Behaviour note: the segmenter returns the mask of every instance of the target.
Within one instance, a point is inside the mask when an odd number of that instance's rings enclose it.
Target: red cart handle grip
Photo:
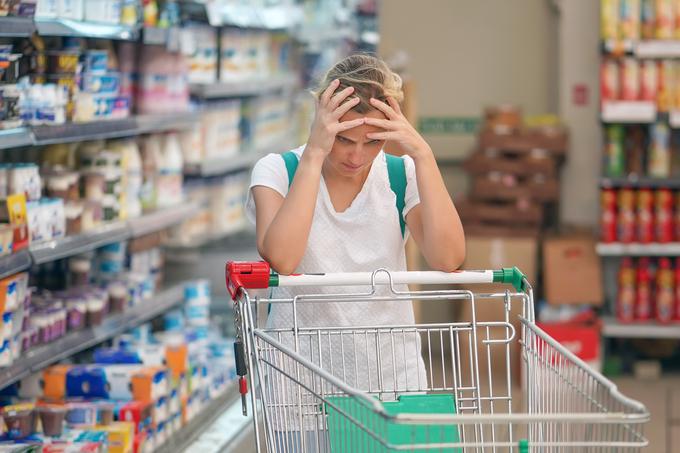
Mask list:
[[[226,263],[226,286],[234,302],[242,288],[251,289],[263,289],[269,287],[270,273],[270,264],[264,261],[254,262],[239,262],[231,261]]]

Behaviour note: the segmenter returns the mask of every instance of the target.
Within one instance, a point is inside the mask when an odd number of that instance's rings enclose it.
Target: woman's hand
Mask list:
[[[397,101],[391,97],[387,97],[388,104],[374,98],[370,100],[371,104],[377,109],[384,113],[387,119],[380,119],[369,117],[365,117],[365,124],[371,125],[384,129],[384,132],[367,133],[367,138],[374,140],[384,140],[398,143],[405,152],[416,161],[420,157],[433,155],[430,147],[424,139],[408,121],[403,114]]]
[[[334,94],[340,83],[336,78],[328,87],[317,100],[315,117],[311,128],[311,132],[304,155],[308,153],[325,158],[330,153],[336,137],[336,134],[364,124],[365,118],[360,118],[350,121],[341,122],[340,118],[359,103],[360,99],[356,97],[345,102],[345,101],[354,91],[354,87],[348,87],[336,94]]]

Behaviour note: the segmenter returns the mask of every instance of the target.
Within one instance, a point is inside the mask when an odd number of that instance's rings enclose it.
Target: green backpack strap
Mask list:
[[[405,197],[407,181],[404,161],[402,158],[387,154],[385,154],[390,187],[396,197],[396,208],[399,216],[399,220],[402,237],[405,235],[405,220],[403,214],[403,210],[405,206]],[[281,155],[284,161],[288,175],[288,187],[290,188],[299,163],[298,156],[294,152],[290,151]]]
[[[407,181],[406,177],[405,164],[402,158],[387,154],[385,154],[390,185],[391,190],[393,191],[396,197],[396,206],[399,217],[399,221],[402,235],[403,238],[405,234],[405,220],[403,215],[403,211],[405,206],[405,197]]]
[[[293,151],[289,151],[282,154],[283,159],[287,170],[288,176],[288,187],[290,188],[299,163],[297,155]]]

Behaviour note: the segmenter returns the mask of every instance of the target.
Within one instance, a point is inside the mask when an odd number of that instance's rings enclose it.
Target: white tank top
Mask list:
[[[411,301],[349,302],[325,302],[299,303],[297,309],[298,326],[301,330],[298,351],[351,386],[363,391],[382,393],[386,399],[391,399],[388,394],[408,390],[427,390],[426,374],[420,351],[420,340],[412,327],[415,323]],[[396,205],[396,197],[390,186],[385,156],[381,150],[374,161],[363,187],[351,204],[344,212],[337,212],[333,206],[323,176],[320,182],[313,220],[306,251],[295,273],[344,272],[373,271],[380,268],[396,271],[406,270],[405,246],[406,237],[402,237]],[[288,176],[284,161],[279,154],[269,154],[260,160],[253,169],[250,187],[265,186],[275,190],[285,197],[288,191]],[[277,288],[272,294],[279,299],[305,294],[344,294],[370,291],[371,287],[305,287],[301,288]],[[403,217],[420,202],[413,159],[404,157],[407,180]],[[293,329],[293,314],[291,305],[273,304],[266,328],[275,329]],[[410,330],[366,334],[362,327],[409,326]],[[255,218],[255,205],[249,190],[245,213],[252,222]],[[295,348],[291,333],[281,333],[279,340]],[[351,328],[356,332],[344,330],[342,335],[336,333],[329,335],[329,328]],[[377,293],[381,295],[391,295],[389,288],[379,287]],[[300,156],[304,150],[303,146],[292,151]],[[396,290],[404,291],[408,289],[405,285],[397,285]],[[322,333],[320,349],[317,332],[320,328]]]

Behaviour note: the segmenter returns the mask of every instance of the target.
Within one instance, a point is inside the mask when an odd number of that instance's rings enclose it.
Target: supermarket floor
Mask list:
[[[615,383],[623,394],[639,401],[646,405],[651,414],[651,420],[645,427],[645,435],[650,441],[650,445],[644,453],[671,453],[680,451],[680,375],[674,375],[655,380],[640,380],[630,377],[615,379]],[[255,452],[252,435],[252,425],[248,426],[224,451],[230,453],[248,453]]]

